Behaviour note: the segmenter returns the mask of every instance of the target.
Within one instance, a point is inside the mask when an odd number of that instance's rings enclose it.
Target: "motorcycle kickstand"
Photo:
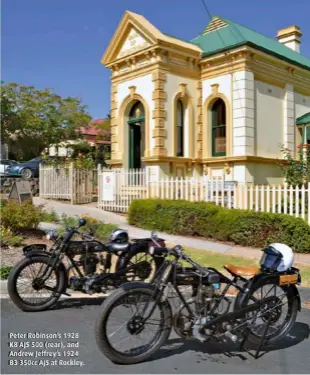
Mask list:
[[[247,326],[246,328],[246,332],[240,346],[239,350],[245,350],[250,354],[256,359],[258,359],[261,351],[262,346],[266,343],[265,340],[265,339],[268,327],[269,328],[271,316],[270,316],[268,320],[259,344],[258,348],[257,348],[254,357],[250,352],[250,351],[245,348],[245,344],[248,338],[250,331],[250,330]]]
[[[262,336],[258,347],[255,354],[255,359],[258,359],[259,357],[260,352],[263,345],[266,344],[265,339],[267,331],[268,327],[269,328],[271,318],[271,314],[268,319],[267,323]]]

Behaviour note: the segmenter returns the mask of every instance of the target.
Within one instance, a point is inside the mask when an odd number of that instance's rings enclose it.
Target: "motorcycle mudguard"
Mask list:
[[[23,250],[24,255],[28,253],[33,251],[46,252],[47,248],[48,247],[44,244],[31,244],[33,245],[28,245],[24,247],[23,248],[22,252]]]
[[[50,257],[50,255],[46,252],[38,250],[34,250],[24,253],[24,255],[26,258],[30,258],[35,256],[39,256]]]
[[[30,250],[32,251],[24,252],[24,256],[27,258],[33,258],[31,257],[41,256],[45,257],[50,258],[50,254],[44,251],[40,250]],[[64,273],[65,281],[65,291],[68,287],[68,275],[67,270],[65,266],[62,262],[60,262],[57,267],[59,270],[59,271]]]
[[[137,281],[132,281],[134,282],[129,282],[122,284],[120,288],[124,289],[125,290],[135,289],[140,288],[144,289],[155,290],[156,286],[154,284],[141,282]]]
[[[247,290],[253,285],[259,281],[263,279],[267,279],[274,283],[278,283],[279,277],[278,273],[273,275],[267,274],[269,275],[262,273],[260,274],[255,276],[247,282],[244,286],[245,291],[238,294],[235,300],[234,309],[234,310],[239,309],[241,308],[247,296]],[[298,309],[300,312],[301,308],[301,300],[299,292],[296,286],[296,285],[293,284],[288,286],[282,287],[286,290],[288,290],[288,292],[293,294],[297,299],[298,303]]]

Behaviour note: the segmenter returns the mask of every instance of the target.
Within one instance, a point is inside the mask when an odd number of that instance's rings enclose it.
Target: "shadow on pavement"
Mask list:
[[[243,354],[252,355],[246,351],[251,350],[253,355],[255,352],[256,346],[247,342],[246,346],[247,350],[245,349],[240,350],[240,344],[235,344],[231,342],[227,342],[221,343],[213,341],[206,343],[201,343],[195,340],[184,340],[180,338],[170,339],[149,361],[152,361],[169,357],[173,355],[181,354],[188,351],[194,351],[202,355],[200,357],[200,361],[206,360],[210,360],[210,355],[217,354],[222,354],[229,358],[234,357],[238,357],[243,361],[250,359]],[[310,328],[308,324],[296,322],[288,335],[277,343],[273,345],[268,345],[262,348],[262,351],[260,357],[269,352],[276,351],[294,346],[309,338],[310,332]],[[222,361],[223,356],[221,360],[215,359],[216,363]]]
[[[83,308],[83,306],[101,305],[105,299],[105,297],[98,297],[94,298],[87,297],[83,298],[79,297],[80,298],[72,298],[58,301],[54,306],[48,309],[49,310],[56,310],[70,308]]]

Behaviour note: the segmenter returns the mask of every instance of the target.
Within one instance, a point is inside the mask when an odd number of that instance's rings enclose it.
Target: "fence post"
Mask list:
[[[310,181],[308,184],[307,194],[309,195],[307,195],[308,201],[308,225],[310,225]]]
[[[71,161],[69,168],[69,175],[70,193],[70,203],[73,204],[75,203],[75,196],[74,198],[75,190],[75,178],[74,173],[73,164]]]
[[[100,176],[101,170],[101,164],[98,164],[97,167],[97,208],[100,208],[101,206],[100,198],[101,196],[100,191],[101,193],[100,180],[101,174]]]
[[[43,178],[44,180],[43,171],[42,164],[39,164],[39,197],[43,197]]]
[[[146,182],[145,180],[146,186],[146,198],[148,199],[150,196],[150,187],[151,189],[150,182],[150,170],[148,167],[146,170]],[[143,177],[143,174],[142,175]]]

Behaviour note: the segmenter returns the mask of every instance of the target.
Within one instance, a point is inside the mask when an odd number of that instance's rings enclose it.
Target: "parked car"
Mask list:
[[[41,157],[37,157],[29,161],[12,165],[8,167],[5,174],[9,177],[21,177],[27,180],[34,177],[39,177],[39,165],[44,162],[43,158]]]
[[[12,165],[18,164],[17,161],[13,160],[6,159],[2,159],[0,162],[0,174],[1,176],[5,175],[7,168]]]

